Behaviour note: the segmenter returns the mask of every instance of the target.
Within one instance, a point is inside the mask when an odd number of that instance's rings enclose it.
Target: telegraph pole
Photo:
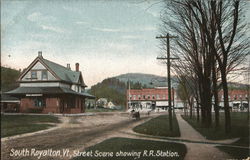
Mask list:
[[[177,38],[177,36],[170,36],[168,32],[167,36],[160,36],[155,38],[159,39],[166,38],[167,40],[167,57],[157,57],[157,59],[166,60],[167,58],[167,67],[168,83],[168,98],[169,114],[169,125],[170,131],[173,131],[172,115],[171,100],[171,84],[170,69],[170,60],[173,59],[179,59],[177,58],[170,58],[170,44],[169,39],[172,38]]]

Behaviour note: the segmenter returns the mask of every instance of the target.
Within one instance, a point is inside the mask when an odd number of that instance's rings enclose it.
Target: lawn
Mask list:
[[[135,127],[133,130],[133,131],[144,134],[157,136],[174,137],[179,137],[180,135],[179,127],[177,121],[175,114],[173,117],[173,129],[172,133],[169,129],[169,124],[168,115],[161,115],[144,123],[140,125]]]
[[[227,154],[231,156],[235,159],[247,159],[248,156],[249,158],[250,153],[250,149],[243,148],[239,148],[226,146],[217,146],[217,148],[218,148],[222,151],[226,152]]]
[[[184,144],[176,143],[162,142],[156,141],[144,140],[124,138],[111,138],[100,143],[85,150],[90,154],[87,156],[77,157],[73,160],[126,160],[135,160],[133,159],[142,160],[156,160],[177,159],[184,159],[186,152],[187,152],[186,148]],[[105,157],[101,156],[103,155],[106,153]]]
[[[187,116],[188,117],[182,116],[182,117],[199,132],[208,139],[213,140],[219,140],[239,137],[241,139],[232,144],[232,145],[241,146],[245,146],[249,147],[249,124],[247,120],[247,113],[245,112],[231,112],[231,124],[232,126],[231,133],[227,134],[225,133],[224,126],[224,113],[220,113],[220,125],[217,129],[214,127],[208,128],[202,127],[200,123],[197,123],[196,118],[197,117],[193,117],[193,119],[191,119]],[[227,153],[233,157],[233,158],[240,159],[245,158],[249,156],[250,150],[249,149],[245,149],[226,146],[218,146],[219,149]]]
[[[50,127],[55,126],[51,124],[45,124],[48,123],[58,123],[60,122],[57,117],[52,116],[48,115],[1,115],[1,137],[6,137],[21,134],[26,133],[33,132],[49,128]]]
[[[249,128],[247,118],[247,113],[245,112],[232,112],[231,115],[231,124],[232,126],[231,133],[227,134],[225,133],[224,126],[224,113],[220,113],[220,126],[217,128],[213,127],[209,128],[202,127],[202,125],[196,121],[196,117],[193,117],[193,119],[191,119],[187,116],[188,117],[182,116],[182,117],[199,132],[208,139],[215,140],[227,139],[231,138],[235,138],[240,137],[240,140],[235,143],[235,144],[243,146],[249,146]]]

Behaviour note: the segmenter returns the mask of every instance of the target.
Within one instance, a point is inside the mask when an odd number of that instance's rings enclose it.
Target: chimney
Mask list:
[[[71,69],[70,66],[70,64],[67,64],[67,68],[70,69]]]
[[[38,51],[38,57],[42,57],[42,51]]]
[[[75,65],[75,69],[78,73],[79,71],[79,63],[76,63]]]

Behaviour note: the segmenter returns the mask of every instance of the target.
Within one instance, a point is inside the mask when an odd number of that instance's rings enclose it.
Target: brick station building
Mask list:
[[[58,64],[43,58],[42,53],[43,52],[39,52],[37,58],[23,71],[18,79],[19,87],[6,93],[12,96],[14,96],[20,99],[20,112],[25,112],[48,113],[81,113],[85,111],[85,99],[88,98],[95,98],[95,97],[85,92],[85,87],[87,87],[83,79],[82,74],[79,70],[79,63],[75,63],[75,70],[71,70],[69,63],[66,67]]]
[[[168,107],[168,88],[164,87],[156,87],[158,88],[138,89],[128,89],[127,92],[127,109],[133,108],[137,108],[141,109],[145,108],[150,109],[160,108],[165,109]],[[172,104],[173,106],[174,100],[177,100],[177,97],[173,88],[171,91],[172,95],[171,96],[172,102]]]

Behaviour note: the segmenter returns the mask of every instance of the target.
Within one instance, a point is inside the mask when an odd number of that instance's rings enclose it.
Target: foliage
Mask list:
[[[1,91],[4,92],[14,89],[18,87],[18,83],[16,82],[18,78],[19,74],[20,76],[20,71],[13,69],[5,67],[2,67],[1,65]]]
[[[109,100],[107,101],[112,101],[114,104],[119,105],[125,106],[126,102],[126,84],[122,82],[115,78],[109,78],[102,81],[102,82],[95,85],[91,87],[90,91],[89,89],[90,94],[95,95],[97,99],[102,98],[106,98]]]
[[[179,127],[177,122],[175,114],[173,117],[173,129],[172,133],[169,129],[169,124],[168,115],[163,115],[156,118],[152,119],[148,121],[147,122],[135,127],[133,130],[136,132],[144,134],[152,135],[157,136],[175,137],[179,137],[180,135]]]

